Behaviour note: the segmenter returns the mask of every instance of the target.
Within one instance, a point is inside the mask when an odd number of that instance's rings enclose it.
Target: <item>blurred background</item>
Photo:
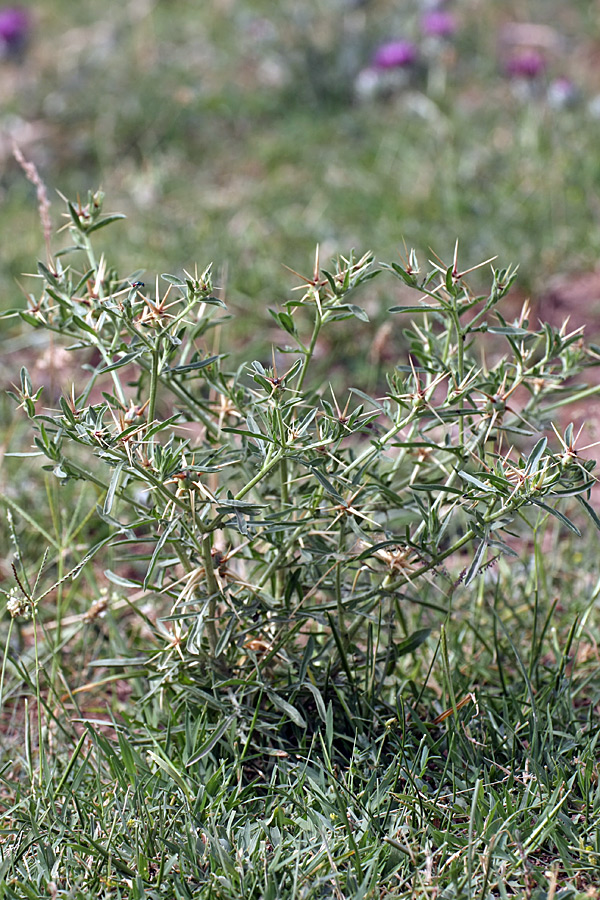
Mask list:
[[[520,263],[519,290],[544,302],[545,308],[592,321],[600,303],[600,276],[595,273],[600,242],[600,3],[589,0],[447,0],[300,0],[282,5],[262,0],[122,0],[115,2],[44,0],[0,8],[0,307],[13,307],[23,302],[17,280],[45,255],[34,190],[13,158],[14,141],[36,166],[48,188],[54,227],[61,225],[62,203],[57,191],[72,197],[100,187],[106,192],[106,212],[125,212],[128,222],[108,229],[101,238],[122,274],[143,269],[145,279],[212,261],[227,286],[228,302],[251,330],[297,281],[282,265],[309,272],[317,242],[324,262],[334,253],[372,249],[380,259],[397,259],[405,244],[448,260],[458,236],[464,268],[497,254],[499,264]],[[377,317],[379,282],[374,282],[367,308]],[[4,334],[17,327],[16,320],[5,320]]]

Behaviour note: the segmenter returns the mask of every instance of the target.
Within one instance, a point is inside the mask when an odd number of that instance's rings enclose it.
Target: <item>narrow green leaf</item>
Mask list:
[[[433,311],[436,312],[440,312],[444,311],[444,308],[440,306],[435,307],[427,305],[422,305],[418,306],[395,306],[388,309],[389,313],[404,313],[427,312]]]
[[[173,367],[167,369],[165,374],[179,374],[202,369],[212,364],[216,361],[222,358],[222,355],[213,355],[202,360],[187,364]]]
[[[218,508],[228,509],[253,510],[264,508],[267,504],[261,504],[257,502],[253,502],[237,500],[231,496],[226,499],[219,498],[218,502]]]
[[[130,743],[120,730],[117,734],[119,747],[120,759],[130,779],[133,781],[138,774],[138,767],[136,764],[136,759]]]
[[[125,578],[108,569],[104,570],[104,574],[107,579],[118,586],[127,588],[138,589],[142,586],[140,582],[136,582]]]
[[[311,693],[314,697],[318,713],[323,722],[327,723],[327,716],[326,709],[322,695],[318,688],[311,682],[307,680],[303,684]]]
[[[193,799],[189,788],[176,767],[171,761],[160,756],[154,751],[148,750],[147,754],[179,787],[190,804]]]
[[[143,584],[143,589],[146,590],[150,581],[151,577],[158,562],[162,549],[167,541],[169,540],[171,534],[179,524],[178,519],[172,519],[164,529],[157,542],[150,560]]]
[[[292,335],[296,335],[297,331],[295,320],[293,318],[289,313],[282,311],[276,311],[272,309],[268,309],[270,314],[280,327],[281,327],[288,333]]]
[[[4,454],[5,457],[24,458],[45,456],[47,453],[40,451],[32,451],[28,452],[8,452]]]
[[[488,329],[488,333],[509,336],[536,337],[534,333],[522,328],[514,326],[491,326]]]
[[[578,494],[577,499],[586,511],[589,516],[596,527],[600,530],[600,519],[598,515],[591,505],[581,496]]]
[[[384,412],[383,406],[379,402],[362,391],[354,387],[350,387],[349,391],[367,402],[381,412]]]
[[[333,710],[332,701],[330,700],[327,707],[326,716],[326,738],[327,746],[329,754],[331,754],[332,747],[334,734],[333,723]]]
[[[133,667],[145,666],[148,662],[148,658],[145,656],[140,656],[138,657],[126,657],[104,658],[92,660],[87,664],[93,667],[120,667],[126,669]]]
[[[441,491],[458,495],[463,495],[465,491],[442,483],[434,483],[416,484],[417,483],[410,485],[411,490],[416,491],[423,491],[427,492],[436,491]],[[485,489],[489,491],[489,487]]]
[[[268,695],[273,705],[286,715],[287,715],[290,720],[299,727],[305,729],[307,726],[306,722],[298,710],[280,696],[273,691],[268,690]]]
[[[527,461],[525,471],[526,474],[537,472],[540,466],[540,462],[545,452],[548,442],[546,437],[542,437],[536,444],[529,455]]]
[[[567,528],[580,537],[581,537],[581,532],[569,518],[561,512],[545,503],[540,500],[531,498],[531,502],[535,505],[542,508],[563,523]]]
[[[78,295],[81,289],[87,282],[89,280],[94,277],[95,273],[95,269],[89,269],[80,279],[74,287],[72,292],[73,296]]]
[[[115,222],[126,218],[125,214],[113,214],[107,216],[96,222],[91,225],[85,229],[87,234],[90,234],[102,228]]]
[[[366,311],[362,308],[356,305],[352,304],[348,304],[348,309],[351,311],[355,318],[365,322],[370,322],[369,317]]]
[[[104,514],[107,515],[111,513],[116,491],[118,487],[121,473],[125,463],[121,462],[116,466],[111,478],[111,479],[104,502],[103,509]]]
[[[33,326],[34,328],[38,328],[42,327],[43,323],[33,315],[24,311],[19,311],[19,317],[25,322],[29,325]]]
[[[425,628],[416,631],[400,642],[394,645],[395,653],[399,656],[405,655],[415,651],[420,646],[425,642],[431,633],[432,628]]]
[[[125,534],[128,538],[133,540],[136,536],[131,527],[120,522],[109,514],[105,514],[103,508],[98,505],[96,508],[97,513],[101,519],[121,533]]]
[[[56,275],[43,263],[39,260],[37,264],[38,271],[46,280],[49,283],[59,290],[60,286],[60,282]]]
[[[100,373],[104,374],[120,368],[128,364],[136,359],[144,353],[145,347],[141,345],[133,351],[127,354],[126,354],[115,362],[101,369]]]
[[[397,263],[386,264],[388,263],[382,263],[383,268],[391,270],[398,276],[408,285],[415,288],[417,285],[417,277],[412,273],[408,272]]]
[[[243,429],[236,428],[232,426],[225,426],[220,430],[223,432],[232,433],[252,438],[260,442],[269,442],[275,444],[275,440],[262,433],[258,432],[258,433]]]
[[[480,543],[475,553],[472,561],[469,567],[464,580],[464,585],[469,585],[475,578],[479,572],[487,547],[487,541],[483,540]]]
[[[83,232],[86,230],[82,223],[76,210],[74,206],[71,201],[67,201],[67,205],[71,218],[72,222],[78,231]],[[76,240],[78,238],[73,238]]]
[[[186,764],[186,768],[199,761],[210,753],[235,719],[235,716],[231,715],[220,724],[212,733],[208,739],[194,754],[190,760]]]
[[[468,473],[461,469],[458,473],[463,479],[472,484],[481,490],[485,491],[486,493],[490,493],[491,488],[489,484],[484,483],[474,476]]]
[[[56,797],[60,796],[63,787],[69,777],[85,741],[88,737],[87,732],[84,731],[81,735],[57,786],[53,792],[53,796]]]

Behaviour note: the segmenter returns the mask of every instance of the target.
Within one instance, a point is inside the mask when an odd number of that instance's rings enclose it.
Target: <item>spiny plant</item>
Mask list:
[[[23,367],[15,399],[32,422],[36,449],[59,482],[86,481],[97,494],[98,537],[72,575],[110,543],[127,563],[106,573],[117,593],[150,599],[168,612],[152,625],[156,642],[145,659],[116,661],[147,677],[147,697],[168,695],[171,703],[202,704],[222,710],[225,697],[248,715],[247,741],[256,727],[273,738],[282,717],[303,731],[313,715],[327,723],[332,698],[358,728],[395,697],[394,671],[401,656],[418,651],[431,629],[406,630],[406,604],[419,604],[432,615],[445,615],[457,587],[484,576],[500,555],[517,556],[519,540],[552,515],[566,531],[580,533],[562,505],[573,497],[597,527],[600,521],[589,503],[594,463],[579,456],[572,426],[551,432],[551,416],[564,405],[598,390],[572,381],[597,360],[578,331],[531,324],[527,304],[513,322],[504,318],[499,305],[516,278],[515,268],[492,268],[488,293],[474,293],[460,264],[457,249],[449,266],[435,259],[423,273],[413,249],[402,263],[376,264],[372,254],[340,256],[323,269],[317,253],[313,272],[300,278],[299,292],[270,313],[283,335],[270,364],[252,359],[232,365],[220,346],[226,306],[209,267],[158,276],[151,287],[136,273],[123,278],[95,248],[100,230],[123,217],[103,214],[104,194],[95,192],[84,203],[65,201],[72,244],[38,266],[40,289],[27,295],[28,308],[10,313],[65,340],[78,368],[72,384],[65,386],[57,409],[41,408],[42,391]],[[316,353],[322,335],[347,319],[369,320],[354,296],[383,271],[417,294],[413,304],[389,307],[405,324],[406,358],[391,368],[377,397],[350,383],[340,400],[329,387]],[[35,593],[22,578],[11,593],[11,613],[37,607]]]

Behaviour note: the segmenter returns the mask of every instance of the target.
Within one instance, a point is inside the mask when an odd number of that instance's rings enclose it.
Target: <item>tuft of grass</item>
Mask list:
[[[600,688],[588,607],[568,633],[558,611],[538,608],[547,631],[539,644],[520,627],[524,610],[512,609],[530,598],[525,578],[504,569],[490,595],[485,620],[471,629],[471,602],[459,603],[440,638],[427,644],[431,661],[426,670],[406,665],[407,685],[392,716],[379,722],[370,737],[332,701],[314,733],[285,741],[279,729],[272,730],[271,745],[253,746],[253,730],[263,715],[259,699],[253,715],[219,716],[217,694],[202,707],[134,709],[120,721],[83,714],[42,751],[44,778],[39,784],[27,740],[22,761],[25,783],[30,772],[37,788],[14,795],[14,780],[2,776],[13,797],[6,807],[3,873],[6,897],[28,897],[58,890],[73,896],[206,897],[410,897],[420,895],[507,897],[512,895],[594,897],[598,864],[598,727],[594,711]],[[456,713],[451,705],[469,687],[472,701]],[[470,636],[470,654],[465,653],[465,630]],[[564,646],[548,636],[564,634]]]

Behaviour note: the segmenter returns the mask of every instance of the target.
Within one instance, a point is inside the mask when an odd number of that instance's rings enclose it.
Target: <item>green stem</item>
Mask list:
[[[218,428],[209,415],[197,402],[193,396],[174,377],[169,377],[168,369],[162,378],[162,383],[172,393],[198,417],[212,438],[219,438]],[[157,368],[154,375],[155,383],[158,384],[158,370],[159,358],[155,354],[156,350],[144,335],[137,330],[125,319],[120,319],[121,323],[132,337],[136,340],[140,340],[147,348],[152,358],[152,363],[148,362],[143,355],[136,358],[136,364],[151,374],[151,391],[152,389],[153,369]],[[114,381],[116,373],[112,371]],[[112,361],[106,359],[107,365]],[[149,421],[153,421],[149,415]],[[124,399],[122,404],[126,405]]]
[[[426,574],[437,566],[445,559],[462,548],[466,544],[470,542],[475,536],[475,531],[471,528],[449,548],[439,554],[434,561],[430,562],[411,572],[409,577],[404,576],[385,586],[386,593],[394,592],[398,590],[409,582],[413,583],[422,575]],[[357,616],[355,620],[348,630],[348,639],[351,640],[360,628],[364,621],[366,615],[368,615],[372,609],[380,603],[380,587],[373,590],[374,600],[372,605],[364,610],[362,614]]]
[[[388,473],[388,482],[390,485],[393,477],[401,466],[405,458],[409,448],[406,446],[401,446],[399,451]],[[409,434],[406,439],[408,443],[412,442],[418,429],[418,423],[414,421]]]
[[[281,478],[281,502],[284,509],[288,507],[289,503],[288,471],[287,458],[284,456],[281,460],[280,470]]]
[[[317,309],[310,343],[307,351],[305,354],[302,366],[297,383],[297,391],[301,390],[306,376],[309,364],[313,356],[317,340],[323,323],[323,318]]]
[[[482,429],[480,433],[475,435],[465,454],[467,458],[479,447],[484,446],[492,429],[491,419],[487,428]],[[458,476],[458,468],[454,468],[444,483],[446,487],[451,487]],[[446,499],[445,492],[441,491],[432,507],[432,512],[440,507]],[[414,541],[423,530],[425,526],[425,522],[423,520],[416,530],[413,536]],[[447,515],[450,515],[454,509],[453,505]]]
[[[458,383],[462,385],[464,377],[464,342],[465,336],[461,327],[459,314],[456,308],[456,300],[454,301],[451,312],[456,337],[457,347],[457,361]],[[459,415],[459,439],[461,449],[464,445],[464,416]],[[464,402],[462,394],[458,401],[458,406],[461,411],[464,406]]]
[[[34,645],[35,681],[37,712],[38,740],[38,786],[41,792],[44,783],[43,772],[43,734],[42,711],[42,704],[40,678],[40,672],[41,668],[40,664],[38,638],[37,619],[36,614],[37,612],[34,599],[29,597],[31,605]]]
[[[59,671],[59,662],[58,647],[61,643],[62,639],[63,597],[63,584],[65,571],[64,564],[64,551],[66,547],[64,547],[61,533],[61,548],[63,551],[58,553],[57,563],[56,582],[57,586],[56,591],[56,616],[57,626],[54,639],[55,643],[55,651],[52,658],[51,677],[51,682],[54,687]]]
[[[586,388],[562,398],[545,406],[540,412],[542,414],[561,407],[565,405],[570,405],[580,401],[581,400],[594,395],[600,392],[600,383]]]
[[[342,587],[342,559],[344,552],[346,523],[343,518],[340,524],[338,547],[338,553],[340,557],[337,563],[335,575],[335,590],[337,610],[340,635],[344,648],[345,652],[348,652],[350,644],[349,639],[349,635],[345,623],[345,618],[343,606]]]
[[[211,657],[215,661],[218,642],[218,634],[216,626],[216,620],[217,600],[221,592],[214,573],[214,568],[212,554],[212,536],[208,534],[204,538],[202,544],[202,552],[207,586],[209,594],[208,609],[208,614],[206,620],[206,628]]]
[[[262,589],[269,580],[274,572],[281,566],[287,555],[287,548],[295,548],[298,540],[306,532],[306,524],[312,520],[314,510],[303,510],[308,514],[307,518],[300,519],[299,524],[286,541],[286,545],[277,554],[268,565],[265,569],[257,585],[258,590]],[[323,494],[323,488],[318,488],[315,494],[319,502],[322,498]]]
[[[97,272],[97,262],[91,241],[88,235],[84,232],[80,232],[84,246],[84,249],[87,256],[90,268]],[[100,298],[103,298],[102,284],[99,284]]]
[[[399,432],[413,421],[417,415],[417,410],[415,407],[406,417],[393,425],[382,437],[378,439],[375,447],[373,444],[351,462],[344,470],[344,476],[361,465],[372,456],[379,452],[381,447],[385,446],[387,442],[396,436]]]
[[[164,378],[163,383],[174,395],[190,408],[202,423],[211,437],[216,439],[220,438],[218,425],[213,421],[209,413],[197,402],[186,388],[173,378]]]
[[[150,373],[150,383],[148,409],[148,422],[153,423],[155,419],[155,415],[157,392],[159,375],[160,353],[160,343],[157,337],[156,343],[152,350],[152,363]]]
[[[280,469],[281,495],[281,500],[283,508],[287,508],[289,501],[288,478],[288,472],[287,459],[284,455],[281,460]],[[286,443],[286,429],[280,407],[277,404],[276,411],[277,421],[279,433],[279,437],[282,444]]]
[[[268,459],[254,478],[252,478],[250,482],[235,495],[234,500],[240,500],[245,496],[274,468],[275,468],[284,457],[284,450],[280,449],[270,461]]]
[[[6,668],[9,654],[10,642],[15,619],[11,616],[6,640],[5,649],[3,656],[0,675],[0,710],[2,710],[2,706],[4,685]]]

